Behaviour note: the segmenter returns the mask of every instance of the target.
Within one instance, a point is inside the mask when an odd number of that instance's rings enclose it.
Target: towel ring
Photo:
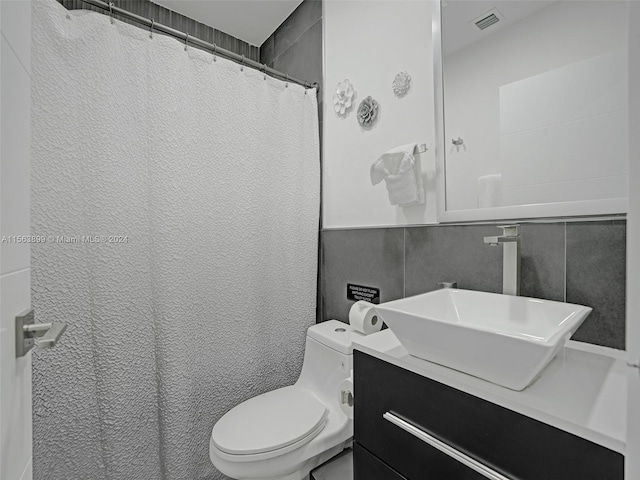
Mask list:
[[[241,64],[241,69],[239,70],[244,71],[244,67],[245,57],[246,56],[242,55]]]
[[[216,57],[217,51],[217,46],[214,42],[213,47],[213,52],[214,56],[213,57],[213,61],[216,62],[217,60],[217,55]]]
[[[154,23],[154,19],[151,19],[150,31],[149,38],[152,39],[153,37],[153,31]]]
[[[112,24],[114,23],[113,14],[113,9],[114,3],[110,1],[109,3],[109,7],[110,23]]]
[[[186,33],[185,42],[184,50],[187,51],[188,42],[189,38],[189,33]]]

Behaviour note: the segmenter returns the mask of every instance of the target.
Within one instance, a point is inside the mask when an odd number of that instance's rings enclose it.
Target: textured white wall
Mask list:
[[[31,5],[29,0],[2,0],[0,4],[1,41],[0,68],[1,109],[0,222],[0,236],[5,237],[30,235],[30,217],[29,180],[31,133]],[[4,480],[31,480],[32,409],[31,404],[31,353],[18,359],[15,355],[15,317],[31,305],[30,285],[31,273],[30,251],[28,243],[15,244],[5,239],[0,245],[0,477]]]
[[[34,248],[34,303],[47,319],[65,321],[70,325],[64,339],[53,351],[37,355],[34,367],[34,474],[38,479],[170,479],[221,478],[208,459],[208,443],[212,425],[232,406],[256,394],[294,382],[301,366],[306,328],[314,323],[319,199],[319,148],[316,98],[299,87],[268,78],[257,72],[189,47],[172,39],[117,22],[111,25],[107,16],[91,13],[70,14],[52,0],[35,7],[34,66],[33,230],[43,235],[128,235],[128,244],[47,243]]]
[[[626,3],[621,1],[601,1],[579,2],[560,2],[445,58],[445,116],[447,180],[447,210],[477,209],[477,181],[479,176],[500,173],[500,103],[499,94],[501,86],[567,65],[606,52],[627,47]],[[451,138],[464,138],[465,148],[457,149],[451,145]]]
[[[434,139],[435,135],[431,27],[433,2],[429,0],[411,1],[400,0],[386,1],[325,1],[323,12],[325,72],[323,135],[323,228],[335,228],[357,226],[398,225],[431,222],[435,221]],[[428,186],[427,204],[402,208],[390,205],[384,183],[372,187],[369,176],[369,170],[372,163],[387,150],[411,142],[426,143],[429,150],[421,159]],[[333,110],[333,95],[335,86],[347,77],[357,92],[354,107],[346,118],[338,117]],[[356,114],[358,103],[369,95],[380,103],[378,123],[369,130],[363,130],[358,123]],[[401,71],[407,71],[412,77],[411,91],[404,98],[397,98],[392,91],[393,78]]]

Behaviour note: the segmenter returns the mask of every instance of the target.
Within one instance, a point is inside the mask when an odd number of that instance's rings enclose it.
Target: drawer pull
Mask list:
[[[402,419],[390,412],[383,413],[383,418],[443,453],[449,456],[480,474],[492,480],[510,480],[510,479],[454,448]]]

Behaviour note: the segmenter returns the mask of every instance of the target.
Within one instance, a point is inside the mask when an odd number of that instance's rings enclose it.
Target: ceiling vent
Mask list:
[[[481,15],[470,21],[469,24],[473,23],[479,30],[484,30],[493,25],[494,25],[505,18],[500,11],[496,8],[492,8],[491,10],[485,12]]]
[[[493,13],[492,13],[487,16],[484,17],[479,20],[475,21],[475,25],[481,30],[483,30],[500,21],[499,17]]]

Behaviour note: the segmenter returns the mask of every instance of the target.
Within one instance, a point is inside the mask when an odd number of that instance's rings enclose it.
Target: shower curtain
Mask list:
[[[185,480],[225,478],[211,466],[208,456],[209,435],[216,420],[236,404],[259,393],[293,383],[301,368],[306,330],[315,320],[319,179],[319,149],[316,92],[264,76],[258,72],[160,35],[87,11],[68,12],[54,0],[33,1],[33,67],[32,233],[47,239],[32,246],[33,305],[39,321],[67,322],[68,329],[55,349],[34,352],[33,381],[34,423],[34,477],[39,480]]]

